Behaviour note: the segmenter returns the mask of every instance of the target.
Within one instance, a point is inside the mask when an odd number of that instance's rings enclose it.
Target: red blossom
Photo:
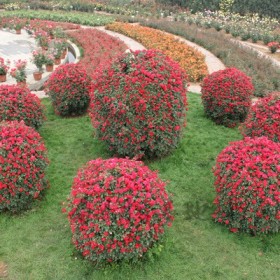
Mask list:
[[[45,147],[41,137],[34,129],[25,125],[23,121],[19,122],[15,121],[9,122],[1,122],[0,125],[0,187],[0,212],[8,210],[12,212],[19,212],[30,207],[34,199],[38,198],[42,191],[47,188],[48,185],[45,178],[45,170],[48,164]]]
[[[152,171],[140,161],[113,158],[108,160],[98,159],[88,162],[86,166],[80,170],[74,180],[70,200],[68,215],[73,235],[73,241],[77,249],[88,259],[95,261],[115,261],[125,259],[136,259],[140,257],[160,239],[164,233],[164,229],[166,225],[171,225],[173,218],[172,214],[173,206],[165,190],[165,183],[159,179],[158,174]]]
[[[71,63],[70,64],[66,64],[59,67],[52,73],[48,80],[45,84],[45,88],[46,94],[50,96],[56,114],[63,116],[76,115],[80,115],[86,112],[89,104],[89,92],[91,85],[91,80],[84,69],[79,65]]]
[[[240,128],[241,132],[244,136],[255,137],[266,136],[271,140],[275,142],[280,142],[280,92],[273,92],[264,98],[260,99],[251,107],[247,117],[244,123]]]
[[[45,118],[43,110],[43,106],[42,106],[39,98],[34,94],[33,95],[27,87],[23,88],[18,86],[10,85],[0,85],[0,121],[9,121],[13,120],[24,121],[26,125],[31,126],[37,129],[41,126]]]
[[[280,219],[279,215],[280,207],[280,144],[273,142],[264,136],[259,138],[246,138],[243,140],[231,143],[218,156],[216,165],[214,169],[216,191],[217,195],[214,203],[217,207],[212,217],[218,222],[227,225],[232,232],[242,231],[255,234],[259,233],[280,232]]]
[[[106,142],[111,150],[122,156],[136,157],[147,156],[145,157],[161,156],[165,155],[177,146],[182,136],[183,129],[186,125],[186,112],[187,108],[186,89],[186,77],[182,69],[174,62],[160,52],[153,50],[139,51],[125,54],[118,58],[97,80],[93,87],[89,112],[98,138]]]
[[[202,101],[206,115],[214,121],[215,123],[224,125],[228,127],[234,127],[240,122],[244,121],[247,115],[251,102],[251,98],[253,94],[253,86],[250,78],[245,75],[244,73],[237,69],[233,68],[229,68],[215,72],[206,77],[203,81],[202,88]]]

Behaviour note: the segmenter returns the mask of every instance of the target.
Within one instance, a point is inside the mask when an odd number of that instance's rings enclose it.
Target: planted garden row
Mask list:
[[[143,44],[147,48],[152,49],[156,49],[161,51],[178,63],[186,72],[188,76],[190,81],[201,81],[207,74],[207,66],[205,63],[204,56],[198,51],[182,42],[179,42],[173,35],[169,34],[165,34],[157,30],[151,28],[123,23],[116,23],[118,22],[107,25],[107,29],[117,32],[121,33],[138,41]]]

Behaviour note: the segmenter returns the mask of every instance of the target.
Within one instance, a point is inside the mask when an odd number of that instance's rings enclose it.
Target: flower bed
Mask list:
[[[143,44],[147,48],[152,49],[156,49],[161,51],[168,56],[178,63],[186,72],[190,81],[194,82],[197,81],[201,81],[207,74],[207,66],[205,63],[204,56],[198,51],[182,42],[180,42],[172,35],[166,34],[160,31],[151,28],[123,23],[111,23],[113,24],[107,25],[107,29],[117,32],[121,33],[134,39]]]
[[[235,13],[227,13],[219,11],[212,12],[208,10],[203,11],[205,12],[198,12],[195,14],[188,14],[184,16],[184,20],[190,24],[194,23],[201,27],[209,28],[212,27],[219,31],[223,29],[228,33],[235,37],[239,37],[243,40],[247,40],[251,38],[253,42],[260,40],[262,40],[266,43],[275,39],[280,40],[279,36],[275,32],[275,35],[273,32],[280,23],[275,19],[267,17],[261,17],[257,14],[251,15],[247,15],[243,16],[239,14]]]
[[[88,74],[94,78],[98,73],[102,69],[108,67],[112,60],[118,56],[122,53],[127,49],[126,45],[118,39],[112,37],[103,32],[99,31],[95,29],[82,29],[71,32],[66,33],[79,44],[83,49],[83,55],[78,63],[85,68]]]
[[[123,260],[136,260],[140,258],[163,236],[166,224],[171,225],[173,218],[172,214],[173,206],[169,199],[165,189],[165,183],[159,179],[157,173],[152,171],[141,162],[127,159],[118,159],[114,158],[109,160],[98,159],[88,162],[86,166],[79,171],[73,183],[70,200],[68,217],[73,235],[73,242],[78,250],[89,260],[97,262],[107,261],[109,262]]]

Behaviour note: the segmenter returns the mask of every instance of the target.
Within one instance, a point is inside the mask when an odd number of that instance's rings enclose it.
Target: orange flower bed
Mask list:
[[[168,56],[178,63],[186,72],[189,78],[189,81],[195,82],[200,81],[208,74],[207,67],[205,60],[204,55],[202,54],[194,48],[189,46],[175,38],[173,35],[164,33],[161,31],[147,27],[144,27],[139,25],[135,25],[124,23],[117,22],[107,25],[107,29],[123,34],[136,40],[142,44],[149,49],[156,49],[161,51]]]

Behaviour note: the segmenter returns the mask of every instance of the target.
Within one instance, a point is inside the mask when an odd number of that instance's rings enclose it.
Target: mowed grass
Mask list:
[[[51,186],[42,201],[35,204],[32,210],[18,216],[0,214],[0,261],[8,265],[9,274],[8,279],[36,280],[43,279],[80,279],[146,279],[171,279],[279,279],[280,271],[280,234],[266,237],[254,237],[243,234],[234,234],[211,220],[211,214],[214,208],[212,204],[215,194],[213,186],[213,176],[211,170],[220,151],[231,141],[242,139],[237,129],[231,129],[215,125],[204,116],[200,96],[189,93],[188,97],[189,103],[188,122],[181,145],[170,156],[154,161],[146,162],[151,169],[157,169],[162,179],[169,181],[168,190],[172,194],[175,210],[175,220],[172,227],[168,229],[163,244],[164,248],[159,257],[135,264],[110,265],[98,270],[89,262],[81,258],[71,243],[71,234],[66,216],[61,210],[70,190],[73,179],[78,169],[89,160],[100,157],[105,158],[111,157],[104,145],[93,137],[93,131],[89,118],[85,116],[77,118],[62,118],[55,116],[47,98],[42,101],[46,106],[48,119],[40,131],[47,147],[50,163],[47,174]]]

